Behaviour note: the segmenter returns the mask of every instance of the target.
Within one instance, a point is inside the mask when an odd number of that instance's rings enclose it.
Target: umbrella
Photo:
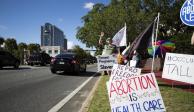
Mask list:
[[[167,52],[172,52],[175,48],[175,43],[172,42],[167,40],[160,40],[152,44],[155,46],[155,55],[157,55],[161,54],[162,55]],[[154,51],[151,45],[148,47],[148,53],[153,56],[154,55]]]

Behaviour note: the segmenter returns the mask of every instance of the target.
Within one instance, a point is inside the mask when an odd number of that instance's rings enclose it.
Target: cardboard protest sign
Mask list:
[[[115,57],[111,55],[100,55],[98,56],[97,57],[98,67],[98,71],[104,71],[111,70],[114,64],[117,63],[116,57]]]
[[[128,77],[130,78],[120,80],[112,81],[107,82],[107,86],[109,99],[111,107],[111,112],[162,112],[166,111],[160,92],[158,86],[154,73],[148,73],[150,74],[145,74],[136,76]]]
[[[126,79],[133,76],[137,76],[141,74],[141,69],[137,68],[124,65],[114,64],[112,69],[111,76],[109,80],[110,81],[114,81],[124,79]]]
[[[170,79],[173,80],[180,81],[188,83],[194,84],[194,55],[179,54],[173,53],[167,53],[165,58],[165,62],[164,64],[162,78]]]

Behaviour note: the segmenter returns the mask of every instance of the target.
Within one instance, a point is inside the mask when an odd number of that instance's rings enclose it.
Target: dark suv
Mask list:
[[[20,62],[20,60],[15,57],[11,54],[9,52],[0,50],[0,68],[4,67],[5,66],[14,66],[14,68],[19,68]]]
[[[30,55],[27,61],[28,65],[32,65],[30,66],[37,65],[42,65],[43,66],[47,64],[50,64],[51,58],[48,54],[43,52],[44,53],[34,53]]]

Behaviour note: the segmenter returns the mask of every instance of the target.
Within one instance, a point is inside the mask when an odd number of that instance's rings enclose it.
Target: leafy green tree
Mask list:
[[[28,45],[27,48],[30,52],[31,53],[40,52],[41,48],[40,50],[40,45],[35,43],[32,43]]]
[[[0,37],[0,44],[1,46],[4,42],[5,41],[3,37]]]
[[[5,40],[5,50],[6,50],[11,53],[16,55],[16,53],[15,53],[18,48],[17,47],[17,43],[15,39],[13,38],[9,38]]]
[[[112,0],[111,4],[107,6],[106,6],[102,4],[98,4],[94,5],[94,7],[88,14],[81,18],[83,19],[84,25],[83,27],[78,27],[78,31],[76,37],[84,43],[89,47],[94,47],[98,48],[99,33],[103,31],[105,34],[105,39],[109,37],[111,37],[111,38],[123,27],[126,22],[127,26],[127,33],[128,41],[132,41],[148,24],[152,20],[144,13],[146,12],[142,10],[140,5],[140,1],[128,0]]]
[[[2,37],[0,37],[0,49],[1,51],[3,48],[1,46],[4,42],[4,38]]]
[[[100,16],[105,7],[103,4],[97,4],[95,5],[94,5],[92,10],[86,15],[82,17],[82,19],[84,23],[84,27],[78,27],[77,37],[76,35],[76,37],[80,40],[82,41],[80,42],[86,43],[87,48],[88,47],[97,46],[97,43],[96,43],[99,37],[98,35],[99,35],[102,30],[103,32],[103,27],[100,27],[104,25],[102,16]]]
[[[27,48],[27,44],[22,42],[18,44],[18,52],[20,61],[23,65],[24,61],[23,63],[24,59],[24,50],[28,49]]]
[[[85,50],[79,47],[81,46],[75,45],[72,50],[72,52],[73,52],[77,54],[78,54],[79,58],[82,59],[86,58],[87,57],[87,53],[84,51]]]
[[[18,49],[21,50],[27,49],[27,44],[22,42],[18,44]]]
[[[127,25],[127,40],[131,42],[147,27],[147,25],[151,23],[160,11],[160,17],[159,30],[158,39],[169,40],[173,40],[177,47],[175,52],[184,53],[192,53],[193,48],[190,44],[190,39],[193,32],[194,28],[184,25],[181,21],[179,16],[180,14],[180,10],[185,0],[111,0],[111,3],[106,6],[103,4],[96,4],[92,10],[88,12],[85,16],[81,17],[84,24],[82,27],[78,27],[78,32],[77,30],[76,38],[87,45],[87,47],[92,47],[99,48],[98,43],[100,32],[105,32],[105,38],[112,37],[123,27],[125,22]],[[183,50],[183,48],[187,48],[189,50]],[[98,50],[97,54],[101,52]]]

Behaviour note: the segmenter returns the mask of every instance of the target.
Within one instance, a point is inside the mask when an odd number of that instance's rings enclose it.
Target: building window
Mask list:
[[[58,50],[53,51],[56,53],[54,54],[58,54]]]
[[[49,50],[48,53],[51,54],[52,54],[52,50]]]

